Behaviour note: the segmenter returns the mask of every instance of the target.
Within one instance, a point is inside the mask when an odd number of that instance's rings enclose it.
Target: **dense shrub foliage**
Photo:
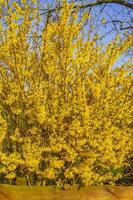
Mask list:
[[[17,177],[24,177],[29,185],[36,185],[55,184],[61,187],[66,187],[77,184],[84,185],[100,185],[106,183],[112,184],[122,176],[123,171],[128,164],[128,160],[130,160],[132,141],[131,134],[133,111],[131,107],[132,99],[131,86],[132,88],[131,65],[131,61],[128,59],[117,67],[113,67],[122,54],[130,48],[133,40],[133,36],[130,35],[122,42],[118,36],[106,45],[101,45],[99,41],[99,36],[89,37],[88,30],[81,30],[88,15],[84,14],[80,20],[76,12],[73,12],[73,4],[67,4],[64,0],[62,9],[58,11],[59,17],[55,20],[51,18],[40,31],[41,17],[36,6],[36,2],[30,1],[28,5],[23,0],[21,5],[14,3],[7,4],[7,0],[1,3],[5,8],[5,16],[3,20],[1,28],[0,57],[0,178],[1,182],[14,184]]]

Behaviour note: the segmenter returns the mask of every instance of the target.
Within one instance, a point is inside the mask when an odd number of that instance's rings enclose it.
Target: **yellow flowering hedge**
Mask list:
[[[43,27],[43,32],[39,29],[42,24],[42,19],[38,12],[36,1],[30,1],[26,4],[23,0],[21,7],[18,3],[10,2],[10,7],[6,1],[1,1],[2,6],[6,9],[1,29],[0,56],[0,178],[2,182],[12,183],[18,177],[25,177],[28,185],[36,185],[55,184],[61,187],[68,187],[75,184],[84,185],[99,185],[107,183],[112,184],[122,176],[123,171],[128,165],[128,161],[132,152],[132,123],[133,111],[131,106],[132,102],[132,77],[131,62],[130,58],[118,67],[113,67],[124,52],[132,47],[133,35],[129,35],[122,43],[118,37],[103,46],[99,44],[99,36],[90,37],[86,35],[87,29],[85,32],[81,31],[85,21],[89,17],[85,14],[79,21],[78,13],[73,11],[74,4],[69,4],[63,1],[61,10],[58,11],[59,17],[55,20],[50,19]]]

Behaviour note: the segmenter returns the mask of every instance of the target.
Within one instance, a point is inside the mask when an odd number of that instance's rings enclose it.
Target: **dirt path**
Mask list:
[[[133,200],[133,187],[92,187],[84,188],[80,190],[77,191],[76,189],[72,190],[60,191],[51,187],[36,187],[16,186],[0,186],[0,200]]]

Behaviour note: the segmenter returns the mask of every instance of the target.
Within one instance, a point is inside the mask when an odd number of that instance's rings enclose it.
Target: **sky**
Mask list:
[[[132,26],[132,23],[131,18],[133,21],[133,10],[131,13],[131,9],[127,9],[127,8],[121,5],[117,4],[107,4],[106,6],[102,5],[103,6],[96,6],[91,10],[91,14],[92,18],[95,17],[94,23],[95,29],[94,33],[95,32],[96,32],[102,36],[100,36],[101,40],[100,41],[102,45],[109,43],[110,41],[111,40],[115,38],[116,34],[118,34],[118,32],[121,36],[121,40],[125,39],[125,31],[123,30],[119,31],[119,29],[121,25],[121,23],[123,27]],[[47,4],[49,4],[53,7],[56,1],[54,0],[40,0],[41,6],[42,8],[46,8],[47,6]],[[77,0],[78,4],[87,4],[87,2],[95,2],[95,0]],[[128,58],[127,53],[125,56],[124,54],[118,62],[118,65],[124,61],[126,61]],[[109,22],[106,24],[102,24],[101,22],[104,18],[106,22]],[[111,21],[121,21],[112,23]],[[131,33],[131,30],[127,30],[127,32]],[[131,3],[133,2],[132,0],[131,0],[128,1]],[[87,25],[85,30],[89,30],[88,29]],[[83,11],[87,11],[89,10],[87,7],[87,9]],[[100,12],[101,10],[102,8],[102,12]],[[118,30],[115,29],[117,28]]]
[[[133,21],[133,10],[131,13],[131,9],[127,9],[127,8],[121,5],[115,4],[107,4],[105,7],[104,6],[105,4],[101,5],[103,6],[95,6],[91,11],[91,15],[92,17],[95,16],[95,22],[97,22],[96,27],[98,24],[98,26],[97,30],[101,33],[103,33],[103,37],[107,32],[109,32],[116,27],[115,26],[120,28],[120,26],[122,22],[123,25],[121,26],[126,27],[129,25],[133,26],[132,25],[131,17]],[[46,8],[47,6],[47,4],[51,5],[53,8],[56,1],[57,0],[40,0],[40,3],[42,8]],[[95,0],[77,0],[78,4],[87,4],[87,2],[95,2]],[[114,34],[116,34],[116,31],[112,31],[111,34],[108,35],[107,33],[106,38],[107,41],[113,38]],[[108,23],[109,24],[105,25],[101,24],[101,21],[104,17]],[[116,21],[114,20],[121,21],[121,22],[113,23],[115,24],[110,23],[110,21]],[[105,8],[102,11],[102,15],[100,11],[103,7]],[[121,34],[125,33],[123,32],[125,31],[121,31]],[[129,0],[129,2],[133,2],[132,0]],[[88,8],[85,10],[83,11],[88,11]]]
[[[96,6],[91,9],[91,13],[90,13],[94,28],[93,30],[93,34],[97,33],[100,34],[100,41],[103,45],[108,43],[115,37],[118,32],[116,29],[116,28],[119,30],[121,24],[121,22],[123,27],[128,27],[126,26],[132,25],[131,18],[133,21],[133,12],[131,12],[131,9],[128,9],[123,6],[116,4],[107,4],[106,7],[104,3],[102,6]],[[56,0],[37,0],[41,3],[40,4],[41,9],[46,9],[48,5],[52,7],[54,7],[56,2]],[[86,4],[91,2],[95,2],[95,0],[77,0],[78,4]],[[125,38],[125,32],[121,30],[119,33],[120,33],[122,40]],[[84,30],[85,31],[87,32],[89,27],[89,25],[87,25]],[[11,2],[16,2],[19,0],[11,0]],[[88,11],[90,10],[88,8],[83,11],[89,12]],[[116,23],[117,22],[112,23],[111,21],[121,21]],[[106,23],[104,24],[102,23],[103,19]],[[123,59],[125,59],[127,58],[125,55]],[[132,0],[129,0],[129,2],[132,2]],[[128,31],[131,33],[131,32],[129,29]],[[73,0],[68,0],[71,1]],[[102,13],[101,11],[102,8]]]

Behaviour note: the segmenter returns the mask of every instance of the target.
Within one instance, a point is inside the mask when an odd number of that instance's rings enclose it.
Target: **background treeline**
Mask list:
[[[132,90],[132,70],[131,57],[129,54],[124,61],[118,60],[122,55],[129,51],[132,45],[133,35],[127,33],[122,41],[120,35],[116,35],[112,41],[101,43],[100,38],[100,34],[89,34],[92,27],[86,27],[85,23],[91,16],[86,12],[79,16],[79,10],[75,8],[75,4],[69,3],[62,1],[61,6],[56,9],[53,15],[48,15],[44,25],[42,16],[39,11],[38,2],[29,0],[27,4],[24,0],[20,4],[15,1],[2,1],[3,17],[0,29],[0,35],[1,39],[0,44],[0,183],[6,183],[15,184],[19,178],[25,178],[27,185],[45,185],[56,184],[57,186],[66,188],[75,184],[86,185],[114,184],[128,172],[128,176],[131,176],[132,170],[132,163],[131,159],[133,142],[132,137],[133,118],[132,99],[133,95]]]

